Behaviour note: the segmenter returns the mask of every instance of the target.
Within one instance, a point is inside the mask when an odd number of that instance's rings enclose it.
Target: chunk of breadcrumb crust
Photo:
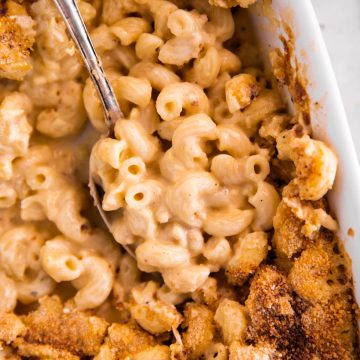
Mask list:
[[[0,342],[4,342],[8,344],[14,341],[17,337],[22,335],[25,333],[26,329],[19,317],[12,313],[0,313]]]
[[[319,359],[339,359],[343,360],[358,359],[360,355],[357,350],[356,340],[357,334],[354,314],[352,308],[352,296],[345,294],[333,297],[327,304],[317,304],[308,308],[302,315],[301,320],[305,333],[312,343],[313,348],[312,353],[317,354]]]
[[[255,346],[249,345],[245,345],[235,341],[231,345],[229,351],[230,352],[229,356],[229,360],[269,360],[274,359],[276,356],[281,354],[276,354],[276,350],[272,347],[268,345]]]
[[[209,3],[212,5],[221,7],[226,8],[234,7],[235,6],[239,6],[243,8],[247,8],[251,5],[255,3],[258,0],[209,0]]]
[[[269,344],[277,350],[282,352],[285,357],[289,359],[295,359],[306,351],[306,341],[300,325],[300,320],[294,309],[295,304],[291,288],[288,283],[286,278],[275,266],[264,266],[255,275],[250,287],[250,293],[246,303],[249,312],[250,320],[250,325],[248,331],[248,337],[256,343],[260,343],[264,342]]]
[[[213,321],[214,315],[210,309],[204,305],[193,303],[187,303],[184,312],[185,321],[184,326],[188,328],[184,333],[182,338],[185,349],[189,355],[189,359],[199,359],[212,343],[215,333],[215,329]]]
[[[154,337],[147,333],[134,323],[128,323],[126,324],[113,324],[109,327],[107,336],[104,343],[101,347],[99,354],[94,358],[97,360],[113,360],[111,359],[122,360],[158,345]]]
[[[0,359],[5,360],[5,359],[14,360],[21,360],[21,357],[17,354],[15,353],[15,349],[9,346],[7,346],[1,343],[1,340],[0,342]]]
[[[248,278],[255,273],[261,262],[267,257],[268,249],[268,240],[267,235],[263,232],[254,232],[239,238],[238,242],[235,246],[235,253],[226,266],[226,275],[230,284],[239,286],[243,285]]]
[[[319,247],[313,247],[303,251],[300,256],[295,262],[289,274],[288,278],[289,282],[300,297],[313,303],[316,302],[327,302],[334,293],[339,290],[339,287],[334,284],[328,283],[332,267],[331,256],[327,251]]]
[[[273,240],[273,245],[278,256],[292,258],[296,254],[302,250],[311,240],[304,236],[301,230],[305,222],[299,219],[298,219],[288,206],[283,202],[283,201],[282,200],[277,209],[277,211],[273,221],[275,230]]]
[[[89,356],[97,354],[104,339],[108,325],[106,321],[100,318],[93,316],[86,312],[82,312],[63,307],[58,296],[55,296],[42,298],[39,302],[40,308],[22,317],[23,323],[27,326],[28,330],[24,337],[26,343],[37,345],[45,344],[59,350],[65,350],[75,355],[82,356]]]
[[[230,345],[234,341],[239,341],[244,343],[246,335],[248,323],[247,315],[247,311],[245,307],[238,302],[227,299],[223,299],[220,303],[217,309],[215,314],[214,319],[217,325],[220,329],[222,334],[223,341],[226,345]]]
[[[29,357],[38,359],[43,360],[79,360],[80,358],[79,356],[75,355],[68,351],[64,349],[57,349],[50,345],[36,344],[31,343],[27,342],[23,339],[19,338],[14,341],[13,346],[17,348],[17,353],[23,357]]]
[[[27,73],[31,70],[30,55],[30,50],[35,40],[32,31],[28,31],[27,27],[32,27],[33,23],[31,19],[27,14],[24,6],[17,4],[12,1],[7,1],[4,5],[0,5],[0,7],[5,16],[0,16],[0,78],[6,78],[14,80],[22,80]]]

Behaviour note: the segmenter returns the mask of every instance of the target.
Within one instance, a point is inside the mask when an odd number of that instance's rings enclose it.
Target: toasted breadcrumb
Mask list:
[[[184,326],[188,328],[183,335],[183,344],[189,355],[189,359],[199,359],[212,343],[215,333],[215,329],[213,321],[214,314],[209,308],[203,305],[192,303],[187,303],[184,310],[185,322]]]
[[[21,320],[14,314],[10,313],[5,313],[1,314],[0,312],[0,342],[10,343],[14,341],[17,337],[23,335],[25,332],[25,327]]]
[[[25,357],[37,358],[43,360],[79,360],[81,357],[74,355],[70,352],[63,349],[57,349],[50,345],[34,344],[27,342],[23,339],[16,339],[13,345],[17,350],[18,354]]]
[[[253,280],[250,287],[250,293],[246,303],[249,313],[251,322],[248,333],[249,338],[257,343],[267,343],[283,354],[286,359],[298,359],[301,354],[305,354],[307,350],[304,336],[300,324],[300,320],[297,315],[294,308],[295,304],[291,289],[285,276],[273,266],[265,266],[258,271]]]
[[[274,218],[274,227],[275,231],[273,239],[273,244],[276,252],[278,256],[292,258],[296,254],[302,250],[310,241],[301,231],[304,222],[296,217],[288,206],[282,201],[281,202]]]
[[[0,342],[0,359],[4,360],[8,359],[9,360],[21,360],[21,357],[17,354],[15,352],[16,350],[10,347],[5,345]]]
[[[12,1],[7,1],[4,5],[0,5],[0,9],[3,15],[6,15],[0,17],[0,78],[6,78],[16,80],[22,80],[27,73],[31,70],[30,55],[30,51],[35,40],[33,32],[28,30],[34,25],[31,19],[27,14],[24,6],[19,5]]]
[[[135,324],[131,323],[125,324],[114,324],[109,327],[108,331],[108,335],[105,340],[104,345],[102,345],[99,355],[95,358],[98,360],[103,359],[112,359],[121,360],[151,348],[157,345],[157,342],[154,337],[147,333]]]
[[[316,248],[310,248],[303,251],[300,257],[296,260],[294,265],[291,270],[288,278],[290,283],[299,296],[311,302],[327,302],[332,294],[339,289],[335,286],[328,282],[332,265],[330,254],[325,250],[318,247]]]
[[[231,284],[240,286],[243,285],[248,278],[255,273],[261,262],[267,257],[268,249],[268,241],[266,233],[255,232],[239,238],[235,252],[233,257],[231,258],[226,267],[226,275],[228,280]]]
[[[328,303],[322,304],[317,304],[307,309],[301,317],[301,322],[306,335],[310,340],[313,346],[312,354],[317,354],[319,359],[339,359],[343,360],[358,359],[359,355],[358,353],[359,349],[355,348],[356,340],[356,325],[354,322],[353,310],[351,305],[353,301],[350,295],[343,294],[332,298]]]
[[[58,296],[41,298],[39,309],[22,317],[22,321],[26,325],[28,329],[24,337],[25,342],[29,344],[38,345],[47,344],[58,350],[66,350],[72,354],[80,356],[97,354],[104,339],[108,325],[106,321],[100,318],[91,315],[85,312],[74,310],[65,311]]]
[[[226,345],[230,345],[233,341],[237,341],[244,342],[246,335],[248,322],[247,317],[247,312],[245,307],[237,302],[231,300],[225,299],[220,302],[215,314],[214,319],[218,327],[221,331],[223,341]]]

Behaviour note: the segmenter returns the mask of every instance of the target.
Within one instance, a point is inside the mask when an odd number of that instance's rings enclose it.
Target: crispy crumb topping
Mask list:
[[[27,330],[24,336],[24,341],[29,344],[38,345],[49,345],[57,349],[67,351],[79,356],[90,355],[95,355],[98,351],[104,339],[108,325],[106,321],[87,313],[63,307],[59,298],[55,296],[51,297],[46,297],[40,301],[40,308],[20,318],[28,330]]]
[[[17,4],[10,0],[1,6],[0,27],[0,78],[4,78],[16,80],[22,80],[27,73],[31,70],[30,53],[32,47],[35,40],[32,28],[34,24],[32,20],[27,14],[24,6]]]

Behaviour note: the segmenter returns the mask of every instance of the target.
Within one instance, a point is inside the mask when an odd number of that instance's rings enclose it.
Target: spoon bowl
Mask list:
[[[85,26],[75,0],[54,0],[55,3],[76,45],[79,50],[89,74],[100,97],[103,106],[105,122],[108,130],[103,136],[107,137],[114,138],[114,127],[117,120],[124,118],[123,114],[121,110],[112,87],[107,78],[101,64],[101,61],[95,50]],[[95,181],[95,177],[90,165],[89,176],[89,182],[90,194],[99,213],[103,221],[107,227],[110,233],[112,233],[110,220],[102,207],[102,187]],[[134,253],[126,244],[121,246],[133,257],[135,257]]]

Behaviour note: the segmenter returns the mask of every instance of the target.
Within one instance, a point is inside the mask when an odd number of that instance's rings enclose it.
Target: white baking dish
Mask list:
[[[268,54],[270,48],[282,48],[282,44],[278,37],[285,34],[284,24],[289,24],[295,36],[296,57],[299,63],[303,65],[308,82],[307,91],[311,100],[311,117],[314,137],[326,141],[337,153],[339,160],[339,165],[336,182],[334,188],[329,195],[331,205],[340,225],[339,235],[352,261],[352,266],[356,299],[360,302],[360,170],[343,105],[317,19],[310,0],[260,0],[257,5],[250,8],[251,17],[258,32],[258,38],[261,48],[265,50],[263,54]]]

